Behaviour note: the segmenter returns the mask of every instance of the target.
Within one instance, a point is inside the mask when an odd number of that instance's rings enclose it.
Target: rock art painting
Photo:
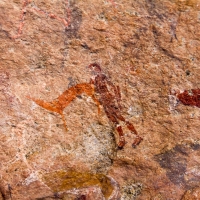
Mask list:
[[[176,110],[176,107],[180,104],[182,104],[186,106],[196,107],[200,108],[200,89],[189,89],[187,90],[182,90],[184,91],[177,90],[173,90],[170,92],[169,99],[169,110],[172,111]]]
[[[76,31],[80,24],[79,23],[81,20],[81,16],[82,18],[80,11],[75,7],[71,10],[69,7],[69,1],[67,0],[65,0],[65,8],[67,16],[67,20],[65,17],[61,17],[51,12],[48,12],[40,8],[36,5],[35,4],[33,0],[24,0],[22,4],[21,13],[19,19],[20,22],[18,28],[17,34],[11,37],[11,38],[16,39],[20,37],[21,37],[25,23],[26,13],[29,12],[36,12],[36,13],[59,21],[65,26],[67,35],[70,37],[74,36],[77,34]],[[113,0],[109,0],[110,3],[114,6],[115,6],[115,2]],[[70,25],[73,24],[73,26]]]
[[[98,113],[100,113],[100,104],[102,105],[106,114],[108,118],[114,125],[119,135],[119,141],[118,145],[119,149],[123,148],[125,144],[125,139],[123,131],[121,126],[118,121],[124,122],[129,130],[136,135],[136,137],[132,145],[134,149],[143,139],[138,135],[138,134],[133,124],[126,120],[120,113],[121,107],[120,103],[121,99],[120,91],[119,86],[115,86],[106,76],[101,70],[101,66],[96,63],[91,63],[89,67],[95,75],[94,78],[90,80],[90,83],[81,83],[69,88],[69,89],[64,92],[57,98],[51,102],[46,102],[42,100],[27,96],[27,98],[33,101],[40,106],[50,111],[55,112],[61,115],[61,116],[67,131],[67,126],[63,111],[70,103],[72,101],[79,95],[84,93],[91,97],[98,107]],[[98,95],[95,98],[95,92]]]
[[[98,107],[98,112],[100,112],[99,103],[97,99],[95,98],[94,93],[94,88],[92,84],[84,83],[80,84],[78,84],[72,87],[71,87],[60,95],[60,96],[51,102],[46,102],[42,100],[33,98],[34,97],[27,96],[27,98],[33,101],[40,106],[50,111],[55,112],[56,112],[61,115],[63,121],[66,129],[67,131],[67,126],[66,121],[64,116],[63,111],[70,103],[72,101],[79,95],[83,94],[84,93],[91,97],[97,105]]]
[[[135,148],[142,140],[142,139],[138,134],[134,126],[122,116],[120,112],[121,108],[120,102],[121,98],[119,86],[115,86],[106,76],[102,71],[100,66],[96,63],[93,63],[89,65],[89,67],[92,71],[94,74],[94,79],[90,79],[92,80],[90,82],[94,84],[95,88],[95,92],[99,95],[99,101],[103,107],[106,114],[109,120],[114,124],[119,135],[119,141],[118,146],[119,148],[123,148],[125,144],[125,140],[123,131],[121,126],[118,121],[124,121],[126,125],[129,130],[136,135],[136,139],[134,141],[132,145]]]
[[[20,23],[19,24],[18,30],[16,35],[12,36],[13,39],[17,39],[17,38],[21,37],[22,32],[25,24],[25,17],[27,12],[35,12],[39,14],[43,15],[52,19],[55,19],[61,22],[66,27],[68,27],[70,23],[70,14],[71,12],[68,6],[68,1],[66,0],[65,2],[66,6],[67,20],[63,17],[60,17],[53,13],[47,12],[45,10],[41,9],[36,5],[35,6],[34,1],[30,0],[24,0],[22,4],[22,10],[19,19]]]
[[[65,197],[65,198],[69,197],[69,195],[74,193],[75,194],[81,199],[88,199],[93,198],[90,196],[93,192],[95,195],[99,195],[103,194],[103,196],[107,199],[118,199],[119,197],[119,186],[117,182],[111,177],[107,176],[103,174],[94,174],[85,172],[83,173],[76,171],[57,171],[52,173],[44,174],[42,178],[43,182],[54,191],[54,196],[56,196],[60,199]],[[89,188],[88,192],[81,188]],[[97,189],[100,188],[100,190]]]
[[[195,106],[200,108],[200,89],[193,89],[189,90],[185,90],[182,92],[177,94],[177,97],[182,104],[189,106]]]
[[[199,71],[200,55],[200,0],[144,0],[140,1],[118,0],[0,0],[0,101],[1,105],[0,118],[0,200],[51,200],[55,199],[80,200],[198,200],[200,195],[200,122],[200,75]]]
[[[43,184],[50,188],[52,192],[48,193],[45,195],[38,194],[35,199],[39,200],[52,199],[61,199],[59,200],[65,199],[70,200],[91,199],[99,199],[114,200],[120,198],[120,192],[119,185],[116,180],[109,176],[103,174],[97,173],[96,174],[88,172],[81,172],[73,170],[66,171],[62,170],[58,170],[50,173],[46,173],[41,176],[41,180]],[[12,188],[9,183],[6,190],[4,190],[0,187],[0,199],[2,200],[7,199],[14,200],[12,193]],[[34,183],[30,183],[30,185],[34,185]]]

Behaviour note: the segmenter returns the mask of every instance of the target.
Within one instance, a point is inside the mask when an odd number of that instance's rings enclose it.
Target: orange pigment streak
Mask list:
[[[91,97],[98,107],[98,115],[100,112],[100,105],[99,101],[95,98],[94,93],[94,87],[92,84],[86,83],[81,83],[69,88],[69,89],[62,93],[59,97],[54,100],[50,102],[46,102],[42,100],[33,98],[29,96],[27,96],[27,98],[33,101],[40,106],[50,111],[55,112],[61,115],[63,121],[66,129],[67,131],[67,127],[66,122],[63,112],[63,111],[70,103],[72,101],[79,95],[83,94],[84,93]]]

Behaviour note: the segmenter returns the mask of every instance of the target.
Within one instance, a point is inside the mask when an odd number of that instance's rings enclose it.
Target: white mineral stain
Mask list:
[[[32,172],[24,181],[23,183],[24,185],[28,185],[33,182],[38,180],[38,173],[37,172]]]

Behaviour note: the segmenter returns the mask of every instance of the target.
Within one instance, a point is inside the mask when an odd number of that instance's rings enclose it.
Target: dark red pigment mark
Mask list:
[[[81,195],[74,200],[86,200],[86,198],[87,200],[86,195]]]
[[[86,83],[81,83],[69,88],[69,89],[62,93],[59,97],[54,100],[50,102],[46,102],[42,100],[33,98],[29,96],[27,96],[27,98],[33,101],[40,106],[50,111],[55,112],[61,115],[63,121],[66,128],[67,129],[66,121],[63,113],[64,109],[70,104],[70,102],[74,100],[77,96],[82,94],[83,93],[84,93],[91,97],[97,105],[98,107],[98,113],[100,113],[100,109],[99,105],[100,105],[99,101],[95,98],[94,93],[94,87],[92,84]]]
[[[119,139],[118,146],[120,149],[124,147],[125,143],[124,133],[123,132],[122,128],[119,123],[119,120],[125,122],[126,125],[128,129],[136,135],[136,137],[132,145],[134,148],[143,140],[138,134],[136,130],[133,125],[122,116],[120,112],[121,108],[120,102],[121,98],[121,96],[119,86],[115,86],[107,77],[104,73],[103,74],[101,68],[97,63],[93,63],[89,65],[90,70],[91,69],[95,76],[94,77],[90,82],[94,84],[95,88],[95,94],[96,92],[99,96],[99,101],[100,103],[103,107],[106,114],[108,118],[114,125],[119,135]]]
[[[177,94],[177,98],[185,105],[192,106],[200,107],[200,89],[193,89],[189,90],[185,90],[184,92],[180,93]]]
[[[22,11],[20,15],[20,21],[17,34],[11,38],[16,39],[20,37],[22,33],[25,21],[25,16],[27,12],[27,11],[31,12],[35,11],[41,14],[45,15],[50,18],[53,19],[55,19],[59,21],[64,24],[65,27],[68,27],[70,23],[71,17],[71,12],[69,8],[69,5],[68,0],[65,1],[66,3],[67,21],[65,18],[62,18],[52,13],[46,12],[46,11],[41,9],[34,5],[35,6],[30,6],[30,8],[28,7],[30,3],[34,2],[31,0],[24,0],[22,6]]]

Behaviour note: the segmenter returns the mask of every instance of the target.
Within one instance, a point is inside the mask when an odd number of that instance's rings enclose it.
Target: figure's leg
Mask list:
[[[130,121],[125,121],[127,127],[132,133],[133,131],[135,135],[139,135],[138,134],[135,128],[132,123],[128,122]]]
[[[139,145],[139,143],[144,139],[142,138],[138,135],[138,133],[133,125],[133,124],[128,121],[126,121],[124,117],[120,114],[116,114],[117,118],[122,121],[126,123],[127,128],[136,135],[136,137],[132,144],[133,149],[134,148],[138,145]]]
[[[132,146],[134,149],[138,144],[139,146],[139,143],[144,139],[138,135],[138,133],[133,125],[134,124],[132,124],[128,121],[124,122],[126,123],[128,129],[132,131],[136,136],[135,140],[133,141]]]
[[[123,132],[122,127],[118,124],[116,128],[117,132],[118,132],[119,136],[118,148],[121,149],[124,147],[125,143],[125,138]]]
[[[136,135],[136,137],[132,144],[132,147],[135,148],[136,148],[136,146],[140,144],[140,142],[144,139],[138,135]]]
[[[105,112],[109,120],[113,122],[114,123],[119,136],[118,148],[121,149],[124,147],[125,143],[125,139],[122,128],[119,124],[119,123],[115,115],[112,114],[114,113],[109,112],[110,110],[111,109],[107,108],[104,107]]]

